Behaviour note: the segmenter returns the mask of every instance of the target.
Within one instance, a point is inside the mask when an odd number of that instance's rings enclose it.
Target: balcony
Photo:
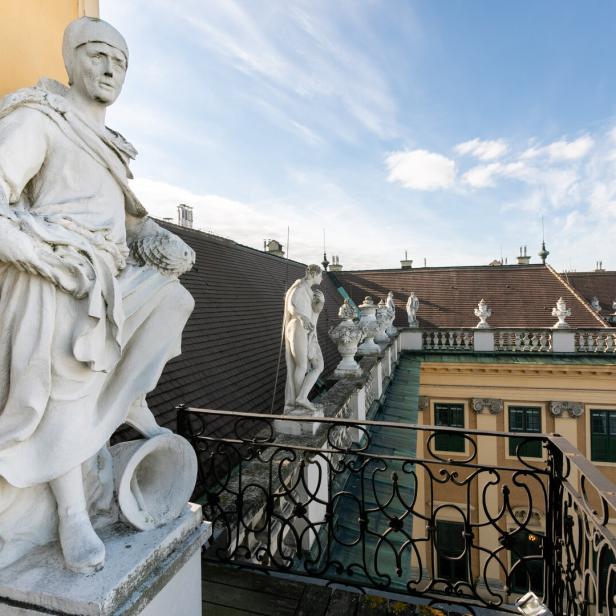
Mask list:
[[[433,606],[445,611],[472,613],[519,613],[513,603],[531,589],[554,614],[616,614],[616,486],[566,440],[559,435],[494,431],[419,424],[419,364],[414,353],[400,353],[404,332],[377,357],[361,359],[364,376],[354,381],[340,380],[321,396],[326,417],[315,419],[179,407],[178,430],[192,442],[199,458],[199,477],[195,496],[214,527],[213,540],[204,554],[206,562],[231,564],[245,571],[260,571],[361,589],[369,596]],[[554,338],[536,332],[534,345],[550,349]],[[299,424],[293,435],[276,431],[277,421]],[[446,336],[453,346],[470,344],[461,333]],[[588,349],[588,337],[568,331],[578,341]],[[515,332],[513,346],[527,338]],[[427,333],[423,330],[421,355],[431,350],[423,347]]]

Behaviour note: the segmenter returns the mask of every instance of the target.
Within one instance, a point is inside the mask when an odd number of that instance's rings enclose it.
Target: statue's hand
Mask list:
[[[161,229],[159,233],[136,238],[132,243],[130,249],[132,258],[141,266],[148,265],[155,268],[164,275],[178,277],[193,267],[195,260],[195,254],[192,248],[177,236]]]
[[[58,246],[55,250],[43,243],[34,241],[29,235],[20,230],[19,226],[14,220],[4,217],[0,217],[0,260],[11,264],[18,270],[35,275],[39,275],[48,280],[64,291],[80,299],[87,295],[92,286],[95,276],[94,271],[88,259],[73,248],[66,246]]]
[[[307,332],[311,332],[314,330],[314,326],[311,320],[307,317],[303,315],[300,315],[300,319],[304,328]]]
[[[86,297],[92,288],[95,278],[95,273],[91,263],[85,256],[70,246],[57,246],[54,250],[43,248],[39,251],[40,264],[38,268],[38,273],[52,282],[62,290],[78,299]]]
[[[11,264],[19,270],[34,274],[38,273],[36,268],[36,264],[38,260],[33,240],[26,234],[21,231],[18,224],[14,218],[8,218],[0,215],[0,261]]]

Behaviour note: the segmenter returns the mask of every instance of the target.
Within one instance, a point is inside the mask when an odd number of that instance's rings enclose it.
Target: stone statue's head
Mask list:
[[[312,264],[307,266],[306,271],[305,278],[309,281],[311,286],[321,284],[322,280],[322,270],[320,266],[316,264]]]
[[[70,22],[64,33],[62,52],[69,80],[69,85],[85,97],[106,105],[112,104],[120,94],[127,69],[129,53],[126,42],[120,33],[108,23],[99,19],[88,17],[84,17]]]

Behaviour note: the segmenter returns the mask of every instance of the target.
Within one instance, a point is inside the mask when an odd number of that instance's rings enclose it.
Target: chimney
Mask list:
[[[178,220],[178,225],[182,227],[193,228],[193,207],[185,204],[181,204],[177,206]]]
[[[602,261],[597,261],[596,264],[595,272],[603,272],[606,270],[603,268],[603,264]]]
[[[527,255],[527,247],[525,246],[521,246],[520,249],[520,253],[518,257],[517,256],[517,261],[518,265],[526,265],[530,263],[530,259],[531,257]]]
[[[284,256],[283,245],[274,239],[270,239],[265,242],[265,252],[266,252],[275,256],[282,257]]]
[[[400,261],[401,265],[401,269],[412,269],[413,260],[409,260],[408,257],[408,253],[405,249],[405,257],[404,259]]]
[[[331,272],[335,272],[342,271],[343,267],[339,260],[339,255],[334,255],[332,258],[332,262],[329,268]]]

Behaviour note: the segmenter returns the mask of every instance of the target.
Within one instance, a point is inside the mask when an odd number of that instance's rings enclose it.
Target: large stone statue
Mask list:
[[[308,265],[304,277],[295,281],[286,293],[283,325],[284,329],[287,376],[285,392],[285,413],[296,411],[307,410],[314,413],[318,411],[318,407],[307,399],[324,367],[323,358],[317,335],[317,320],[324,306],[324,294],[318,289],[312,289],[322,282],[322,269],[317,265]]]
[[[181,332],[193,308],[193,299],[176,279],[194,262],[194,253],[185,243],[153,222],[129,186],[129,162],[137,153],[123,137],[105,126],[105,109],[117,99],[123,85],[129,57],[127,45],[120,33],[104,21],[85,17],[69,24],[64,35],[63,52],[70,88],[49,80],[7,96],[0,104],[0,567],[23,555],[25,547],[49,538],[43,526],[53,523],[68,567],[77,572],[90,572],[104,565],[105,547],[90,522],[96,498],[108,504],[114,489],[99,483],[103,471],[110,476],[107,442],[119,425],[127,422],[148,438],[167,432],[157,425],[144,397],[155,387],[166,361],[180,352]],[[39,514],[47,500],[58,510]]]

